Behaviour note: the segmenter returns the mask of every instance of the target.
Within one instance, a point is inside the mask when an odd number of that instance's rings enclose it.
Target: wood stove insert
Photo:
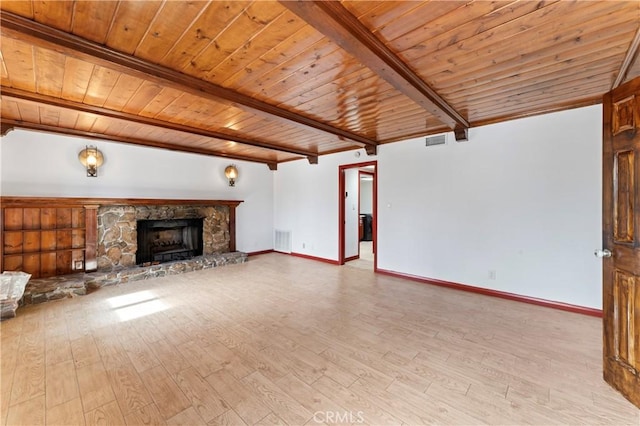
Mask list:
[[[203,254],[203,218],[196,219],[158,220],[137,220],[137,241],[136,264],[143,265],[189,259]]]

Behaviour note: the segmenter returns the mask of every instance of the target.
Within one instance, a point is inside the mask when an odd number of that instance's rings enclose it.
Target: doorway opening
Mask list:
[[[339,264],[343,265],[347,263],[352,266],[375,271],[377,266],[377,161],[366,162],[339,166]]]

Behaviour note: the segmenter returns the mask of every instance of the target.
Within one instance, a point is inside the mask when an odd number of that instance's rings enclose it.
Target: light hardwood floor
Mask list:
[[[640,412],[601,380],[601,327],[599,319],[380,276],[358,268],[339,267],[274,253],[255,257],[244,264],[104,288],[90,295],[19,309],[17,318],[1,323],[1,411],[3,424],[53,425],[110,424],[361,424],[640,424]]]
[[[372,271],[374,270],[374,262],[373,245],[371,241],[360,241],[359,244],[359,258],[345,263],[346,266],[355,267]]]

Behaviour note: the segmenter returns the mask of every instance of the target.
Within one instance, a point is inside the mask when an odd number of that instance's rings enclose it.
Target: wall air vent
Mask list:
[[[286,253],[291,253],[291,231],[275,230],[274,247],[274,251]]]
[[[426,138],[426,145],[427,147],[446,144],[446,135],[442,134],[444,135],[431,136]]]

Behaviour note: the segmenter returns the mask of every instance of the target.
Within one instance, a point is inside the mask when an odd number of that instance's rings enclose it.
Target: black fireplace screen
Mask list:
[[[197,219],[159,220],[137,220],[137,240],[138,246],[136,256],[136,264],[142,264],[159,263],[171,261],[188,259],[203,254],[203,218]]]

